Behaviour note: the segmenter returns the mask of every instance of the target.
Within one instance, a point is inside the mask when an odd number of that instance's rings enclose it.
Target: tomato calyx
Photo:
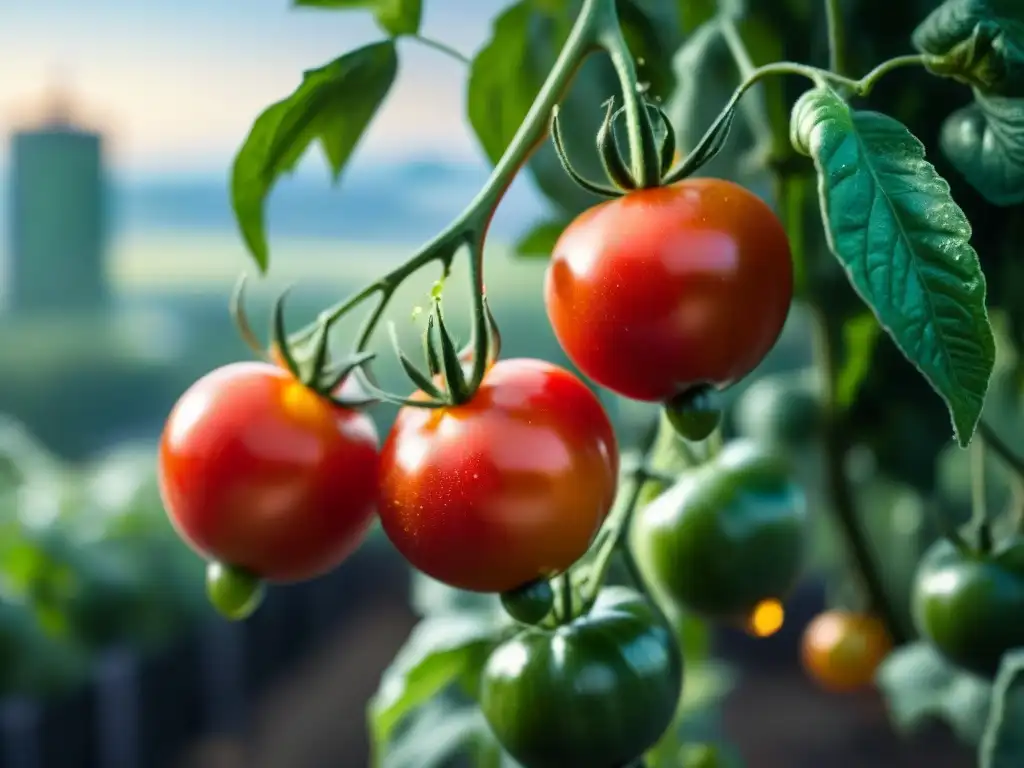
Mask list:
[[[394,323],[389,323],[388,328],[393,349],[404,372],[425,397],[421,399],[395,401],[396,404],[433,408],[460,405],[469,401],[475,393],[471,384],[472,368],[477,345],[472,342],[459,351],[444,319],[440,294],[438,291],[432,298],[432,307],[423,336],[423,353],[426,365],[425,371],[416,365],[402,349]],[[483,343],[487,368],[493,365],[500,355],[501,335],[485,294],[480,302],[485,317],[487,333]],[[382,399],[392,399],[382,394]]]
[[[284,320],[284,304],[288,290],[279,295],[273,305],[271,319],[271,340],[269,347],[265,347],[252,327],[244,307],[246,279],[244,274],[237,283],[231,299],[230,314],[243,340],[259,359],[285,369],[304,385],[337,406],[355,410],[363,409],[378,402],[379,398],[361,392],[357,395],[342,394],[343,386],[359,370],[365,373],[364,367],[375,357],[374,353],[364,352],[333,360],[328,353],[329,325],[319,324],[312,334],[305,334],[300,338],[290,340]]]
[[[695,148],[676,165],[678,158],[675,129],[667,115],[659,105],[641,97],[640,109],[646,118],[639,121],[641,140],[637,148],[648,148],[657,154],[657,158],[639,157],[640,166],[650,163],[654,166],[646,173],[655,175],[655,183],[643,184],[638,178],[636,162],[632,168],[623,155],[615,130],[617,122],[628,111],[626,106],[616,109],[615,96],[604,102],[606,113],[595,139],[597,151],[608,183],[595,182],[586,178],[574,168],[566,151],[557,106],[552,110],[551,135],[556,154],[563,168],[572,181],[585,190],[600,197],[617,198],[639,189],[671,185],[690,177],[720,152],[730,131],[735,110],[735,103],[731,103],[723,110]]]
[[[721,423],[722,415],[721,395],[716,388],[709,386],[697,386],[679,394],[665,403],[663,407],[667,419],[675,431],[681,438],[693,442],[701,442],[711,436]]]
[[[607,198],[619,197],[646,186],[661,186],[676,157],[676,146],[675,131],[667,115],[658,105],[642,100],[641,109],[646,110],[648,119],[640,121],[641,131],[650,133],[640,145],[653,147],[657,155],[657,183],[653,185],[641,185],[622,152],[615,133],[616,122],[625,114],[625,106],[616,110],[616,102],[613,96],[605,102],[606,113],[595,139],[597,149],[608,184],[591,181],[579,173],[572,164],[566,151],[557,107],[552,110],[551,135],[556,154],[567,175],[580,187],[596,195]],[[651,116],[660,124],[661,131],[656,131]]]

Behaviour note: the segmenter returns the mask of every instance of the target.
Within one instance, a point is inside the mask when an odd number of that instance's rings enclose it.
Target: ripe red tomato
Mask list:
[[[402,408],[382,449],[379,512],[385,533],[411,564],[426,574],[457,588],[481,592],[507,592],[534,580],[564,571],[584,554],[611,508],[616,493],[619,458],[613,428],[598,398],[580,379],[562,368],[539,360],[517,359],[496,362],[487,372],[473,399],[463,405],[433,410],[415,407]]]
[[[173,409],[163,431],[159,459],[160,490],[168,515],[183,538],[203,555],[273,581],[296,581],[311,578],[333,569],[360,544],[374,516],[379,468],[378,437],[372,420],[360,412],[335,407],[276,366],[258,361],[229,364],[202,377],[183,394]]]
[[[793,293],[793,269],[786,231],[768,205],[747,189],[726,180],[699,178],[666,187],[640,190],[593,207],[576,218],[558,239],[546,274],[545,303],[554,332],[567,355],[590,379],[626,397],[646,401],[665,401],[699,383],[724,388],[750,373],[774,345],[786,320]]]

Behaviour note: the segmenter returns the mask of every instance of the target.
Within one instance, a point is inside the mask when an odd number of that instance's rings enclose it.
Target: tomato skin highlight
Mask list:
[[[613,505],[620,457],[612,426],[597,396],[574,374],[550,363],[526,359],[500,360],[489,369],[472,401],[444,409],[402,408],[382,449],[379,511],[383,529],[396,548],[416,569],[450,586],[477,592],[506,592],[564,571],[584,554]]]
[[[833,692],[852,692],[868,687],[873,683],[876,671],[894,646],[883,623],[875,616],[839,610],[831,610],[818,615],[807,626],[802,637],[801,660],[806,673],[824,689]]]
[[[182,395],[169,416],[161,439],[158,470],[161,495],[170,519],[184,540],[203,556],[242,569],[269,581],[288,582],[310,579],[333,569],[360,545],[374,517],[379,463],[379,440],[372,420],[363,413],[333,406],[278,367],[261,361],[228,364],[199,379]]]
[[[550,322],[563,349],[576,366],[593,381],[630,399],[662,402],[701,383],[722,389],[748,375],[774,346],[787,317],[793,294],[793,270],[789,243],[784,228],[767,204],[744,187],[721,179],[689,179],[672,186],[641,190],[594,206],[577,217],[562,234],[553,251],[545,281],[545,302]]]

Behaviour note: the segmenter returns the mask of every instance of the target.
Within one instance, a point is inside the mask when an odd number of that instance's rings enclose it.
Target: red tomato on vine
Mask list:
[[[482,592],[507,592],[534,580],[564,571],[584,554],[611,508],[616,493],[619,456],[612,425],[595,394],[571,372],[539,360],[517,359],[500,361],[489,368],[477,393],[465,404],[438,409],[403,407],[382,449],[379,511],[385,533],[411,564],[427,575],[457,588]]]
[[[725,387],[750,374],[776,342],[787,316],[793,294],[793,269],[786,231],[768,205],[747,189],[728,181],[696,177],[668,187],[639,190],[595,206],[575,219],[557,241],[546,276],[545,303],[554,332],[567,355],[592,380],[630,399],[663,402],[698,384]]]
[[[204,376],[182,395],[167,420],[160,444],[159,477],[161,493],[167,513],[182,537],[202,555],[272,581],[306,580],[333,569],[360,544],[373,518],[379,467],[378,437],[372,421],[364,413],[337,407],[305,387],[285,370],[267,363],[248,362],[229,364]]]

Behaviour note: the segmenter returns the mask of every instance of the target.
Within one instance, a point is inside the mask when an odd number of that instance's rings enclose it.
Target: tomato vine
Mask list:
[[[784,600],[804,568],[807,502],[782,445],[726,438],[724,394],[752,374],[778,340],[793,300],[809,308],[820,384],[806,432],[819,432],[828,509],[858,579],[864,610],[823,613],[825,636],[807,635],[808,668],[827,687],[849,690],[890,675],[886,656],[929,660],[991,677],[994,712],[1022,677],[1013,649],[1024,645],[1024,622],[997,622],[1000,611],[1024,612],[1024,556],[1019,534],[998,537],[986,494],[985,448],[1024,479],[1024,464],[981,417],[996,362],[990,293],[968,216],[913,131],[893,114],[858,107],[914,69],[973,87],[973,112],[949,117],[999,134],[1006,173],[991,171],[994,142],[944,133],[945,154],[980,195],[996,206],[1020,201],[1012,152],[1024,142],[1024,43],[1020,10],[1001,0],[947,0],[916,27],[913,53],[891,52],[872,66],[847,46],[847,20],[839,0],[818,3],[827,43],[828,66],[756,55],[744,12],[725,4],[701,20],[702,45],[721,41],[737,73],[730,95],[686,147],[666,105],[641,77],[641,50],[662,32],[641,0],[583,0],[563,8],[522,0],[497,19],[494,40],[470,61],[470,91],[493,89],[501,39],[523,51],[522,69],[534,20],[561,40],[547,72],[528,71],[499,116],[485,115],[471,98],[470,119],[494,165],[487,180],[459,216],[406,260],[292,333],[285,328],[282,295],[274,306],[271,347],[265,351],[244,314],[242,282],[231,305],[244,340],[276,368],[260,376],[303,385],[318,406],[279,408],[288,429],[325,438],[312,424],[347,418],[374,399],[399,405],[399,415],[381,451],[377,510],[388,538],[419,572],[462,591],[499,596],[485,608],[424,618],[370,706],[375,744],[386,749],[402,720],[433,700],[469,701],[472,737],[486,765],[499,765],[504,750],[528,767],[594,765],[596,760],[660,768],[679,756],[680,692],[700,650],[681,648],[697,617],[729,626],[749,624],[760,606]],[[945,406],[957,446],[974,445],[973,532],[962,532],[943,514],[936,515],[942,537],[922,559],[912,587],[913,633],[904,620],[851,480],[850,455],[866,443],[882,461],[885,438],[870,432],[871,399],[882,365],[911,367]],[[306,74],[296,92],[260,114],[235,160],[231,192],[243,237],[261,271],[269,266],[262,207],[272,185],[315,140],[338,176],[397,75],[397,40],[405,37],[464,61],[447,43],[420,35],[421,1],[367,2],[387,36]],[[543,296],[552,331],[573,364],[592,381],[623,398],[659,403],[659,417],[622,461],[609,419],[593,393],[571,372],[539,361],[501,359],[501,336],[484,288],[484,251],[492,218],[516,175],[530,168],[548,195],[556,183],[538,170],[541,152],[551,152],[574,197],[531,236],[550,257]],[[429,265],[441,267],[426,323],[422,364],[414,363],[391,331],[397,359],[416,392],[408,397],[380,388],[368,350],[400,285]],[[754,192],[730,180],[693,177],[712,166],[739,125],[756,136],[755,160],[772,175],[780,216]],[[583,113],[569,104],[593,60],[606,69],[604,116],[590,140],[605,180],[594,180],[572,140]],[[472,306],[470,343],[458,350],[441,305],[459,255],[467,257]],[[248,613],[259,570],[228,556],[209,587],[229,612]],[[575,694],[587,659],[614,683],[596,709]],[[368,310],[346,356],[332,360],[327,338],[356,309]],[[783,81],[805,81],[786,118],[754,97]],[[233,421],[216,438],[236,451],[238,484],[261,458],[243,450]],[[643,641],[656,676],[622,663],[626,644]],[[563,698],[577,706],[558,713],[587,734],[586,743],[568,737],[548,705]],[[172,516],[190,520],[185,476],[177,472],[179,496],[167,495]],[[983,621],[958,621],[974,588],[996,596],[974,609]],[[632,589],[610,586],[618,555]],[[985,754],[1007,733],[994,714]],[[613,709],[625,729],[617,732],[607,713],[624,696],[632,710]],[[362,506],[345,531],[348,540],[361,531]],[[717,748],[707,745],[690,753],[716,761]],[[347,7],[343,0],[309,0],[298,4]],[[359,394],[341,391],[344,382],[358,382]],[[616,641],[598,650],[599,635]]]

